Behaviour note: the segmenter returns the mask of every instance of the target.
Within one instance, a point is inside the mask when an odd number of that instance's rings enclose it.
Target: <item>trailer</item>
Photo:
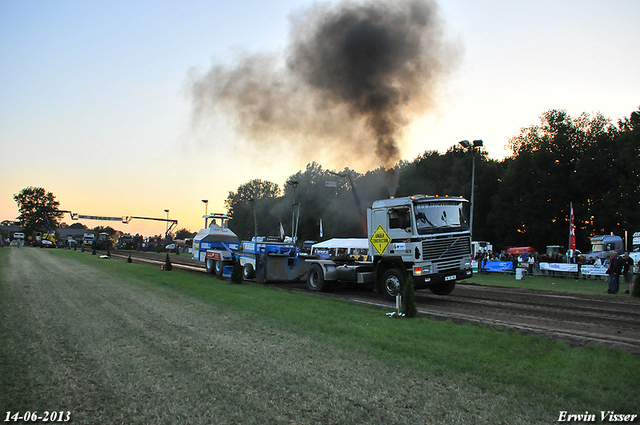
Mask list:
[[[243,241],[240,249],[232,252],[242,268],[242,273],[245,280],[255,280],[260,283],[271,282],[292,282],[301,280],[305,275],[308,269],[305,260],[306,256],[300,253],[295,244],[288,242],[279,242],[263,240],[259,240],[259,238],[253,238],[252,241]]]
[[[600,259],[605,259],[610,257],[612,252],[614,251],[620,254],[624,252],[624,244],[621,237],[612,234],[610,235],[596,235],[590,239],[591,245],[591,252],[585,255],[587,259],[591,260]]]

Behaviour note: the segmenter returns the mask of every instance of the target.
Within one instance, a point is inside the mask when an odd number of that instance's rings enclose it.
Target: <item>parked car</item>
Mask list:
[[[40,241],[40,247],[43,248],[55,248],[55,244],[51,241],[44,239]]]
[[[165,246],[165,251],[175,251],[176,247],[176,245],[177,244],[173,243]]]

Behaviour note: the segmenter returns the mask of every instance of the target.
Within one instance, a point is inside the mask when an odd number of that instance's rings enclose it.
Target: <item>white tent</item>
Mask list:
[[[317,255],[321,258],[343,257],[348,256],[352,258],[368,261],[369,257],[369,241],[365,238],[335,238],[323,242],[312,245],[311,252],[312,255]]]
[[[334,238],[329,240],[312,245],[312,250],[320,248],[328,249],[335,248],[342,248],[349,249],[353,248],[362,249],[369,249],[368,239],[364,238]]]

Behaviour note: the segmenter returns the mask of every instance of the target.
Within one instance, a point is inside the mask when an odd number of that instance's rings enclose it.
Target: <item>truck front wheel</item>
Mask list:
[[[455,287],[457,281],[453,280],[448,282],[447,282],[434,286],[430,287],[431,292],[436,295],[447,295],[451,293]]]
[[[386,300],[390,301],[394,301],[399,293],[401,295],[404,289],[405,279],[404,274],[400,270],[396,269],[390,269],[383,273],[381,280],[379,283],[379,291]]]
[[[309,290],[317,292],[325,292],[329,290],[329,284],[325,280],[323,271],[321,266],[317,264],[313,264],[310,268],[307,274],[307,286]]]

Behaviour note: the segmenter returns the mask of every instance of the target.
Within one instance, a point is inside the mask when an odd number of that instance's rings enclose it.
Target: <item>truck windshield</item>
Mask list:
[[[432,202],[430,203],[419,203],[414,206],[415,215],[418,234],[424,234],[442,232],[454,230],[468,230],[467,212],[466,204],[462,203],[446,202]]]

